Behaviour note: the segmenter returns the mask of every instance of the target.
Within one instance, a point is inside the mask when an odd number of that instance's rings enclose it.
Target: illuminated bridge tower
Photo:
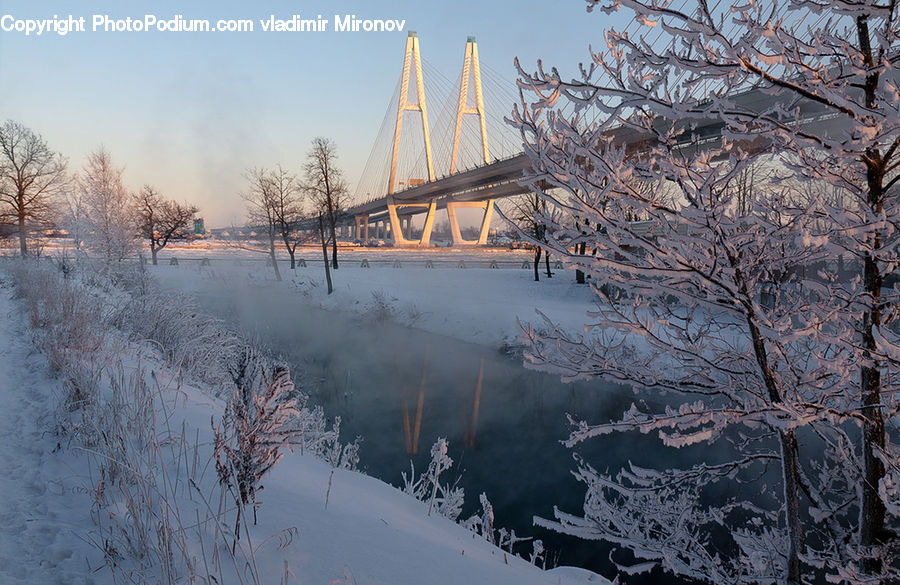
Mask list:
[[[412,203],[396,204],[392,196],[397,188],[397,166],[404,115],[408,111],[416,111],[421,114],[428,179],[431,183],[435,178],[423,77],[418,37],[415,32],[410,31],[408,35],[404,60],[400,94],[397,112],[397,119],[394,133],[390,172],[387,193],[387,204],[394,243],[398,246],[406,246],[429,245],[436,209],[436,200],[429,203]],[[402,206],[409,207],[428,207],[428,212],[420,241],[408,240],[404,237],[398,210]],[[416,88],[417,103],[413,104],[408,102],[411,69],[414,69]]]
[[[485,110],[484,105],[477,44],[475,37],[469,36],[466,44],[452,149],[450,167],[450,174],[456,174],[460,140],[464,115],[477,115],[479,125],[481,148],[485,165],[490,163]],[[454,245],[473,244],[485,245],[492,216],[493,200],[477,202],[463,202],[447,201],[447,211]],[[478,240],[473,241],[462,240],[456,210],[461,207],[471,207],[485,209]],[[469,105],[470,75],[474,89],[474,105]]]

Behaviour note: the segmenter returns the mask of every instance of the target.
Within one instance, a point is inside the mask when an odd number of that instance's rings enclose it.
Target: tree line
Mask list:
[[[15,225],[21,258],[28,257],[30,233],[37,227],[61,227],[68,231],[78,252],[91,251],[100,255],[107,262],[121,260],[139,250],[139,242],[143,239],[149,243],[153,265],[157,263],[157,253],[167,246],[173,237],[189,229],[198,207],[165,198],[152,185],[145,185],[136,193],[129,192],[123,181],[124,167],[116,166],[110,153],[102,146],[91,152],[80,171],[70,175],[67,158],[53,150],[41,136],[19,122],[7,120],[0,129],[0,222]]]
[[[110,263],[140,252],[142,240],[149,247],[151,264],[157,265],[158,254],[175,238],[192,229],[192,221],[199,210],[196,205],[167,198],[153,185],[144,185],[136,192],[128,191],[123,180],[124,168],[116,165],[110,152],[102,146],[92,151],[79,171],[70,174],[68,160],[50,147],[44,138],[19,122],[8,120],[0,128],[0,224],[12,226],[18,240],[20,257],[28,256],[34,246],[31,235],[39,227],[58,227],[67,230],[77,252],[94,252]],[[330,139],[318,137],[313,140],[304,164],[301,177],[280,167],[248,169],[244,174],[249,184],[243,196],[248,205],[248,221],[267,227],[268,249],[278,279],[280,275],[275,258],[275,243],[282,243],[290,258],[292,270],[295,266],[295,251],[301,240],[300,223],[306,220],[319,219],[323,248],[331,246],[331,259],[326,258],[326,270],[338,268],[336,228],[339,215],[346,203],[350,191],[337,164],[337,148]]]
[[[295,251],[305,237],[302,224],[318,226],[318,239],[322,244],[328,293],[332,292],[331,270],[338,269],[337,225],[340,213],[347,205],[349,197],[349,188],[341,170],[337,165],[337,147],[331,139],[316,136],[312,142],[300,175],[284,169],[280,164],[270,168],[250,168],[244,174],[248,187],[242,195],[248,206],[248,217],[251,223],[266,230],[269,257],[277,280],[282,279],[276,260],[276,244],[283,246],[289,257],[291,270],[295,268]],[[331,247],[331,259],[327,253]]]

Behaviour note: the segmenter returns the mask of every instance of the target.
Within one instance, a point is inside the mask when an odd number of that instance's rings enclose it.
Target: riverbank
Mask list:
[[[403,584],[483,582],[497,584],[603,583],[598,576],[583,571],[563,568],[545,572],[489,544],[484,538],[442,517],[427,515],[426,505],[371,477],[335,468],[311,457],[295,453],[282,460],[266,478],[258,525],[247,526],[249,542],[257,544],[250,557],[262,582]],[[78,450],[57,447],[53,439],[54,395],[59,392],[60,381],[47,376],[45,357],[27,348],[32,331],[22,316],[23,304],[13,300],[9,285],[0,290],[0,311],[7,314],[0,356],[5,361],[1,412],[17,414],[0,419],[5,454],[0,459],[11,484],[6,491],[18,500],[0,538],[0,553],[10,561],[2,565],[12,583],[60,582],[105,584],[115,581],[113,572],[103,567],[111,560],[121,568],[127,562],[102,544],[103,527],[97,527],[87,509],[127,519],[123,502],[110,501],[95,489],[97,477],[88,466],[90,457],[78,456]],[[196,437],[192,447],[180,450],[163,463],[153,485],[175,485],[165,509],[180,510],[177,517],[190,529],[181,537],[200,539],[190,545],[198,563],[210,553],[201,550],[204,532],[196,528],[193,509],[202,504],[186,486],[195,482],[207,493],[211,493],[211,472],[188,478],[182,464],[188,454],[210,449],[210,416],[219,417],[225,405],[202,389],[179,383],[158,385],[157,380],[178,380],[171,367],[149,358],[145,350],[118,341],[114,345],[130,376],[140,376],[157,389],[159,402],[165,410],[158,420],[167,427],[154,430],[171,438],[171,429],[179,429],[180,439]],[[33,525],[42,539],[22,548],[21,526],[38,519]],[[64,480],[67,489],[56,491],[49,488]],[[30,396],[31,406],[23,407],[24,391]],[[168,442],[151,441],[166,450]],[[52,514],[53,510],[67,511],[64,517]],[[141,355],[138,363],[128,354]]]

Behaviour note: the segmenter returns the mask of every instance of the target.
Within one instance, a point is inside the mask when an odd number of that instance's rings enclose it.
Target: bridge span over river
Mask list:
[[[530,192],[520,181],[532,162],[523,151],[521,139],[502,119],[511,108],[514,84],[491,72],[486,83],[482,83],[482,71],[475,37],[469,37],[466,43],[462,71],[455,84],[451,84],[445,104],[441,105],[436,134],[430,127],[419,41],[415,31],[407,36],[401,77],[355,197],[364,201],[345,210],[338,218],[339,237],[366,242],[373,239],[391,240],[396,247],[429,247],[437,210],[446,210],[454,246],[485,244],[496,200]],[[757,112],[771,107],[774,100],[781,100],[798,114],[799,123],[808,131],[823,133],[835,129],[838,121],[819,104],[808,100],[799,102],[794,95],[773,94],[772,88],[755,88],[734,97],[740,105]],[[714,148],[721,144],[723,123],[719,118],[684,123],[684,148]],[[482,211],[478,237],[472,241],[462,238],[457,211],[462,208],[476,208]],[[638,151],[648,137],[630,129],[620,128],[610,132],[614,143]],[[412,217],[425,215],[423,225],[413,234]],[[441,153],[448,156],[435,159],[432,140],[444,147]],[[411,138],[404,135],[404,130],[415,135]],[[493,149],[489,139],[500,146]],[[411,113],[412,121],[404,120]],[[436,168],[443,173],[437,177]]]

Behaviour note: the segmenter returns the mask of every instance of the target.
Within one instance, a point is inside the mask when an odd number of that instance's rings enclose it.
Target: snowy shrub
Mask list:
[[[153,291],[129,300],[116,314],[113,321],[116,326],[132,335],[136,339],[153,341],[158,345],[167,361],[177,365],[201,381],[213,387],[224,387],[232,382],[227,371],[238,361],[242,343],[238,337],[225,329],[221,321],[203,314],[197,309],[196,302],[188,296],[176,293]]]
[[[338,415],[333,421],[332,429],[319,435],[311,434],[301,434],[301,440],[307,445],[312,445],[317,458],[321,459],[337,469],[356,470],[359,462],[359,437],[351,443],[345,444],[340,443],[340,429],[341,419]],[[324,412],[318,408],[311,412],[315,415],[319,415],[324,422]]]
[[[545,551],[542,540],[534,540],[532,544],[533,544],[532,552],[529,559],[532,565],[539,566],[543,569],[546,569]]]
[[[465,520],[462,524],[464,528],[482,536],[487,541],[492,544],[504,544],[503,538],[499,543],[495,538],[493,506],[489,501],[485,493],[480,494],[480,502],[482,510],[480,515],[474,515]],[[505,532],[505,529],[500,530]]]
[[[121,261],[108,264],[85,257],[79,257],[77,265],[77,272],[82,283],[87,287],[106,294],[114,294],[125,293],[129,295],[136,295],[143,294],[151,288],[152,278],[141,262]],[[75,269],[68,272],[75,272]]]
[[[294,391],[288,368],[280,365],[269,367],[253,349],[245,349],[237,366],[232,373],[235,387],[221,422],[215,429],[215,446],[216,468],[220,482],[231,490],[236,490],[235,499],[238,505],[235,538],[239,538],[241,507],[249,505],[253,506],[255,524],[257,505],[257,492],[262,489],[261,479],[283,456],[285,450],[292,451],[292,443],[297,433],[297,427],[291,424],[297,417],[296,401],[289,397]]]
[[[419,309],[417,305],[413,303],[408,303],[405,308],[405,318],[407,326],[412,326],[424,316],[423,310]]]
[[[498,539],[497,546],[502,549],[514,554],[514,547],[519,543],[532,541],[533,537],[520,537],[516,534],[514,529],[499,528],[498,533]]]
[[[110,327],[110,305],[118,305],[123,293],[111,279],[101,276],[85,278],[78,271],[60,271],[53,263],[22,263],[13,270],[17,293],[34,327],[34,344],[46,354],[65,391],[56,413],[58,432],[66,433],[79,454],[84,454],[88,468],[82,489],[92,498],[91,515],[95,529],[78,536],[101,551],[115,583],[223,583],[228,575],[234,582],[258,585],[262,583],[254,555],[265,542],[240,544],[228,538],[224,525],[229,506],[214,502],[215,480],[205,472],[215,453],[199,437],[189,437],[182,426],[180,434],[172,424],[181,390],[178,383],[141,366],[140,347],[128,343]],[[320,408],[293,415],[289,400],[274,406],[274,413],[260,429],[276,427],[287,419],[295,429],[302,418],[318,430],[320,449],[334,449],[333,443],[323,439],[325,424]],[[286,370],[276,370],[272,380],[288,394],[294,391]],[[289,544],[297,530],[291,527],[269,538],[281,547]],[[353,466],[358,458],[353,449],[341,448],[342,464]],[[273,403],[263,396],[250,405],[271,415]],[[176,364],[180,358],[177,350],[168,355]],[[112,310],[117,320],[122,319],[123,310]],[[93,280],[101,289],[86,283]],[[236,572],[229,576],[229,564]]]
[[[438,438],[431,449],[431,460],[426,471],[416,479],[415,467],[410,461],[410,474],[401,473],[403,492],[429,505],[428,516],[433,511],[455,522],[460,518],[464,504],[464,489],[458,486],[459,477],[451,484],[442,484],[440,480],[442,475],[452,467],[453,461],[448,454],[449,445],[445,438]],[[531,537],[519,537],[514,531],[503,528],[495,529],[493,507],[484,492],[480,495],[481,513],[472,516],[460,523],[464,528],[482,536],[487,541],[515,555],[514,547],[519,543],[531,541]],[[532,564],[546,565],[542,541],[535,541],[534,548],[530,557]]]
[[[428,516],[434,510],[453,521],[457,520],[461,512],[464,501],[464,489],[455,485],[458,481],[451,485],[440,483],[440,476],[452,466],[453,461],[448,455],[448,443],[445,438],[438,438],[430,450],[432,458],[427,469],[417,480],[413,481],[415,474],[414,465],[410,463],[411,468],[409,477],[402,473],[403,485],[403,491],[421,501],[429,503]]]
[[[77,284],[64,280],[59,273],[50,266],[36,263],[19,263],[12,272],[18,297],[22,299],[27,309],[30,322],[35,332],[34,341],[37,348],[46,354],[52,372],[62,379],[65,409],[69,411],[77,410],[95,398],[100,376],[105,364],[105,353],[101,350],[106,341],[106,335],[102,322],[103,309],[98,300],[86,294]]]
[[[366,307],[368,316],[373,320],[377,322],[387,321],[393,318],[396,311],[394,304],[395,298],[388,298],[388,296],[383,290],[374,290],[371,292],[372,300]]]
[[[311,406],[308,402],[310,397],[299,391],[294,391],[293,396],[297,404],[297,416],[292,425],[296,432],[293,438],[293,445],[299,449],[301,455],[311,454],[318,459],[324,461],[333,467],[354,471],[358,470],[359,456],[359,436],[352,443],[342,444],[340,440],[340,433],[341,417],[335,417],[329,430],[327,418],[321,406]]]

